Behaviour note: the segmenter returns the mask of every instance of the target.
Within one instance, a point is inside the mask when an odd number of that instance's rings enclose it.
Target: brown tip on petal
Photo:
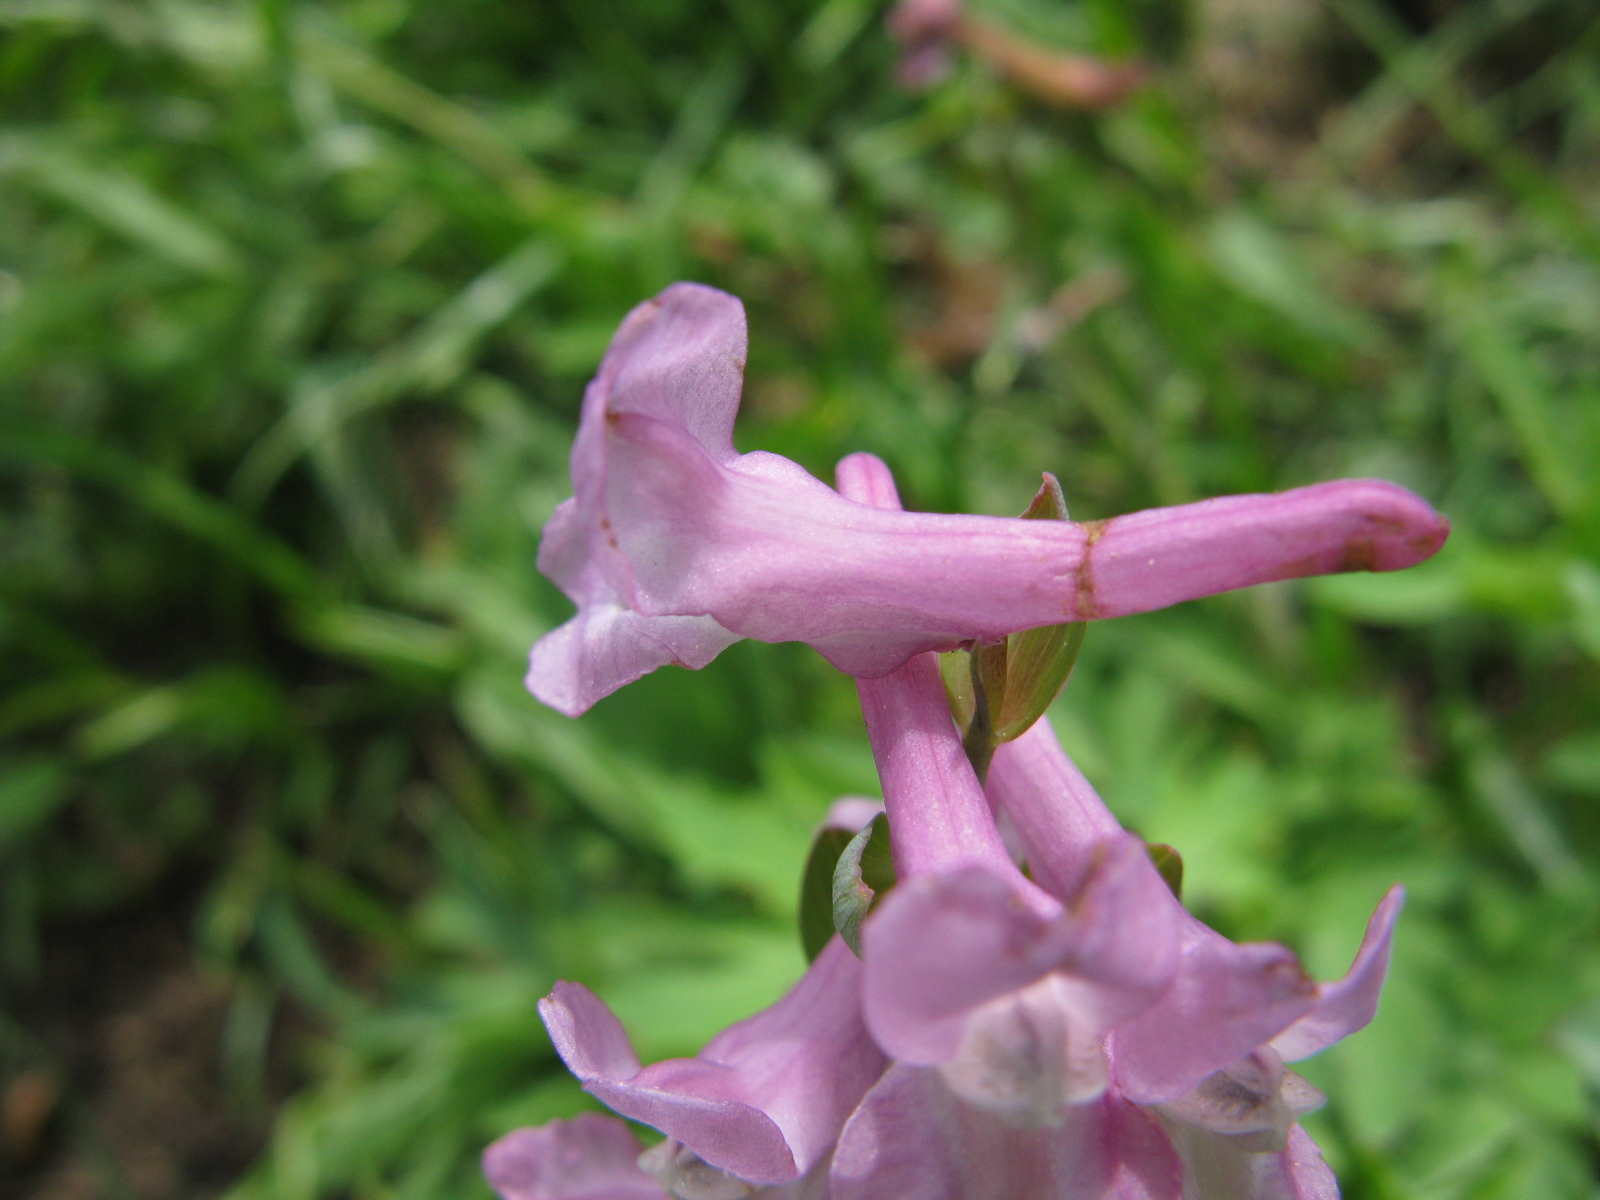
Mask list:
[[[1297,958],[1290,957],[1272,963],[1267,969],[1274,982],[1283,986],[1285,990],[1302,993],[1309,997],[1314,997],[1317,992],[1317,985]]]
[[[1086,537],[1082,555],[1075,574],[1075,593],[1073,599],[1074,610],[1070,615],[1074,620],[1082,621],[1094,619],[1098,611],[1098,603],[1095,596],[1092,565],[1092,549],[1105,533],[1110,523],[1107,519],[1079,523]]]
[[[1447,517],[1436,513],[1436,523],[1433,528],[1411,538],[1411,545],[1417,556],[1417,562],[1430,557],[1441,549],[1451,533],[1451,524]]]
[[[1356,538],[1347,544],[1339,568],[1340,572],[1373,571],[1379,570],[1376,547],[1370,538]]]
[[[1367,543],[1371,562],[1347,568],[1379,571],[1387,571],[1407,568],[1428,559],[1442,547],[1451,532],[1448,518],[1430,509],[1419,529],[1417,520],[1373,520],[1381,532]]]

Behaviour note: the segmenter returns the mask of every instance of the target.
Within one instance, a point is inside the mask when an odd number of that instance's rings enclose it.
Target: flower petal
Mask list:
[[[536,698],[568,716],[579,716],[602,698],[664,665],[701,669],[739,638],[705,616],[644,616],[616,604],[594,603],[584,606],[577,615],[533,645],[525,685]]]
[[[1320,1107],[1326,1098],[1304,1079],[1285,1070],[1280,1056],[1266,1047],[1205,1078],[1191,1093],[1159,1106],[1164,1117],[1229,1137],[1231,1143],[1253,1151],[1282,1151],[1289,1130],[1301,1116]]]
[[[1070,1014],[1076,1039],[1101,1037],[1111,1026],[1146,1008],[1164,994],[1178,962],[1178,910],[1160,897],[1171,895],[1149,865],[1139,840],[1128,835],[1106,846],[1099,865],[1073,903],[1049,913],[1025,903],[1012,879],[977,866],[916,878],[899,884],[865,926],[863,1004],[872,1033],[893,1057],[917,1063],[941,1063],[956,1055],[975,1009],[1053,973],[1060,975],[1054,997]]]
[[[1404,900],[1404,889],[1397,885],[1388,891],[1370,919],[1360,947],[1346,976],[1334,983],[1320,985],[1314,1008],[1273,1039],[1272,1046],[1286,1062],[1310,1057],[1368,1024],[1375,1014],[1390,955],[1393,931]]]
[[[585,397],[585,428],[600,426],[608,414],[636,414],[665,422],[687,431],[716,462],[735,458],[732,432],[739,404],[747,351],[747,331],[743,306],[735,296],[703,285],[678,282],[631,310],[619,328]],[[581,464],[574,455],[574,478],[599,464],[587,459]]]
[[[1339,1200],[1338,1185],[1314,1141],[1299,1125],[1290,1128],[1284,1150],[1266,1153],[1249,1150],[1239,1139],[1170,1121],[1164,1123],[1182,1162],[1186,1184],[1184,1200]]]
[[[568,1120],[553,1121],[541,1127],[517,1129],[496,1140],[483,1154],[483,1174],[502,1200],[667,1200],[662,1188],[636,1164],[641,1148],[632,1131],[619,1119],[588,1112]]]
[[[719,1034],[695,1059],[668,1060],[640,1069],[620,1023],[593,994],[579,985],[562,982],[539,1007],[560,1056],[588,1090],[619,1113],[662,1130],[711,1165],[753,1183],[785,1183],[799,1178],[827,1153],[850,1110],[883,1069],[884,1060],[863,1026],[859,1012],[859,961],[835,938],[793,989],[776,1004]]]
[[[1277,944],[1234,944],[1190,917],[1181,961],[1171,986],[1158,1001],[1112,1033],[1112,1059],[1115,1078],[1126,1096],[1142,1104],[1178,1099],[1212,1074],[1242,1059],[1305,1014],[1315,1002],[1316,989],[1293,952]]]
[[[888,1196],[933,1200],[1016,1200],[1020,1197],[1050,1197],[1056,1200],[1181,1200],[1184,1194],[1179,1162],[1163,1131],[1149,1116],[1111,1096],[1066,1110],[1061,1125],[1047,1129],[1020,1129],[958,1100],[932,1070],[896,1064],[869,1093],[842,1132],[830,1176],[830,1200],[875,1200]]]

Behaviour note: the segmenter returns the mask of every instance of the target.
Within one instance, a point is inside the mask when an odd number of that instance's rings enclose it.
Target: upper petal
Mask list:
[[[722,291],[695,283],[676,283],[630,311],[613,338],[585,400],[583,419],[586,430],[603,425],[609,414],[635,414],[659,420],[689,432],[716,462],[733,458],[732,431],[739,404],[747,350],[747,328],[741,301]],[[574,476],[593,465],[574,457]]]
[[[1361,945],[1347,974],[1335,983],[1319,985],[1314,1008],[1273,1039],[1272,1045],[1285,1061],[1294,1061],[1313,1055],[1368,1024],[1375,1014],[1381,987],[1387,970],[1395,924],[1404,901],[1404,889],[1397,885],[1389,890],[1369,920]]]
[[[1054,972],[1059,975],[1058,1001],[1071,1008],[1071,1022],[1084,1037],[1099,1038],[1113,1025],[1144,1009],[1162,995],[1177,965],[1180,911],[1160,899],[1166,885],[1149,868],[1142,846],[1131,836],[1109,844],[1083,892],[1054,913],[1042,912],[1019,895],[1015,881],[977,866],[901,882],[864,927],[865,966],[863,998],[868,1024],[881,1044],[895,1057],[921,1063],[945,1062],[957,1053],[973,1010]]]

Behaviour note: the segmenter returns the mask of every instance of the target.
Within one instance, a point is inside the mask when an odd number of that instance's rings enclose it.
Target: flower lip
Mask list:
[[[560,982],[538,1006],[558,1053],[585,1089],[620,1114],[655,1126],[713,1167],[754,1184],[785,1184],[800,1178],[828,1153],[846,1116],[884,1068],[885,1060],[867,1033],[860,1016],[859,960],[835,937],[792,990],[772,1006],[718,1034],[696,1058],[668,1060],[641,1068],[620,1022],[597,997],[579,984]]]
[[[553,1121],[541,1127],[517,1129],[499,1138],[484,1151],[482,1165],[486,1180],[503,1200],[548,1200],[552,1197],[605,1197],[609,1200],[663,1200],[662,1190],[637,1164],[641,1148],[636,1137],[621,1120],[596,1113],[584,1113],[570,1119]]]

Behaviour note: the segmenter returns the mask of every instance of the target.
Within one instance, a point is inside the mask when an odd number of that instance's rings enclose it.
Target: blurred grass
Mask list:
[[[1310,6],[998,2],[986,10],[1036,38],[1082,51],[1156,54],[1156,83],[1100,117],[1047,112],[973,64],[922,97],[897,92],[879,7],[859,0],[694,6],[14,0],[0,5],[0,488],[8,510],[0,537],[0,1068],[65,1081],[50,1127],[13,1171],[37,1195],[65,1194],[73,1170],[100,1193],[301,1197],[483,1195],[474,1156],[497,1133],[580,1107],[532,1012],[554,977],[583,978],[619,1009],[646,1057],[692,1051],[710,1031],[775,996],[801,967],[790,911],[809,829],[835,795],[875,789],[850,686],[798,647],[737,647],[698,677],[663,671],[569,723],[520,691],[526,646],[569,609],[533,568],[537,530],[567,489],[564,464],[581,389],[623,312],[677,277],[716,282],[746,300],[753,338],[740,445],[786,452],[820,474],[855,448],[888,457],[912,507],[1019,512],[1043,469],[1059,473],[1076,517],[1351,474],[1383,474],[1432,498],[1456,523],[1447,551],[1416,572],[1279,586],[1095,628],[1056,718],[1067,742],[1126,821],[1184,852],[1192,901],[1234,937],[1290,939],[1324,977],[1342,970],[1372,902],[1396,878],[1412,889],[1384,1012],[1369,1031],[1310,1066],[1333,1102],[1312,1124],[1354,1197],[1592,1196],[1600,1034],[1595,875],[1600,789],[1600,290],[1598,21],[1573,2]],[[50,1019],[68,992],[103,1017],[133,1003],[154,967],[114,954],[88,979],[54,969],[74,939],[174,910],[190,932],[187,967],[218,987],[216,1019],[194,1031],[211,1083],[184,1103],[239,1113],[230,1141],[169,1150],[168,1188],[152,1192],[121,1146],[93,1042]]]

